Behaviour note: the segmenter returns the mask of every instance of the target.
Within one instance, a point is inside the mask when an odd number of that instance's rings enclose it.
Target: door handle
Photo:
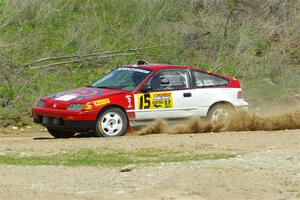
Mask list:
[[[183,96],[186,97],[191,97],[193,95],[190,93],[183,93]]]

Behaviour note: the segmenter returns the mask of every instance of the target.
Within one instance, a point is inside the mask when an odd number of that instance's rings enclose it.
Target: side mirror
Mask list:
[[[142,86],[143,87],[139,90],[143,93],[146,93],[152,90],[152,87],[149,85],[146,85]]]

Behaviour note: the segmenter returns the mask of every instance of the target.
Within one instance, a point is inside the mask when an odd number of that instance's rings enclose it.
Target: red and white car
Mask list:
[[[229,122],[229,113],[230,109],[237,108],[247,109],[248,103],[244,101],[238,80],[210,72],[205,70],[183,66],[156,64],[148,64],[145,62],[140,62],[135,65],[129,65],[118,68],[105,75],[101,78],[89,86],[67,91],[41,98],[35,107],[32,108],[32,114],[35,122],[46,127],[51,135],[57,138],[62,138],[71,137],[76,133],[81,132],[94,131],[97,136],[119,136],[123,135],[133,127],[145,125],[158,118],[174,121],[193,116],[207,117],[215,123],[221,123],[225,124]]]

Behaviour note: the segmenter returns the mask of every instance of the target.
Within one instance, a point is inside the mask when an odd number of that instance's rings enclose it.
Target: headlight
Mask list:
[[[67,110],[73,110],[80,111],[82,107],[82,104],[72,104],[68,106]]]
[[[45,101],[43,100],[39,100],[38,104],[37,102],[37,107],[40,107],[44,108],[45,106]]]

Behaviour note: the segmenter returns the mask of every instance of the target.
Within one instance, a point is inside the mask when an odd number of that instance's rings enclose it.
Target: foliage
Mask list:
[[[299,43],[299,12],[300,2],[296,0],[284,1],[245,1],[223,0],[219,1],[201,0],[186,1],[176,0],[88,0],[84,1],[76,0],[54,0],[50,1],[36,0],[0,0],[0,124],[8,125],[7,119],[24,120],[29,116],[30,107],[42,96],[79,86],[86,85],[100,76],[109,68],[135,62],[141,59],[147,60],[153,63],[171,63],[202,67],[214,71],[239,78],[244,88],[256,87],[244,90],[247,98],[256,100],[251,102],[255,107],[257,102],[261,103],[272,100],[276,100],[277,94],[285,98],[299,92],[299,66],[300,62]],[[83,59],[79,62],[50,67],[31,69],[32,63],[41,58],[75,55],[81,56],[97,52],[115,51],[148,47],[157,46],[160,47],[135,52],[127,56],[116,56],[103,58]],[[269,79],[277,90],[266,99],[264,92],[274,88],[266,86],[261,88],[256,81]],[[211,34],[202,36],[206,31]],[[223,36],[226,28],[226,37]],[[49,64],[48,60],[43,64]]]

